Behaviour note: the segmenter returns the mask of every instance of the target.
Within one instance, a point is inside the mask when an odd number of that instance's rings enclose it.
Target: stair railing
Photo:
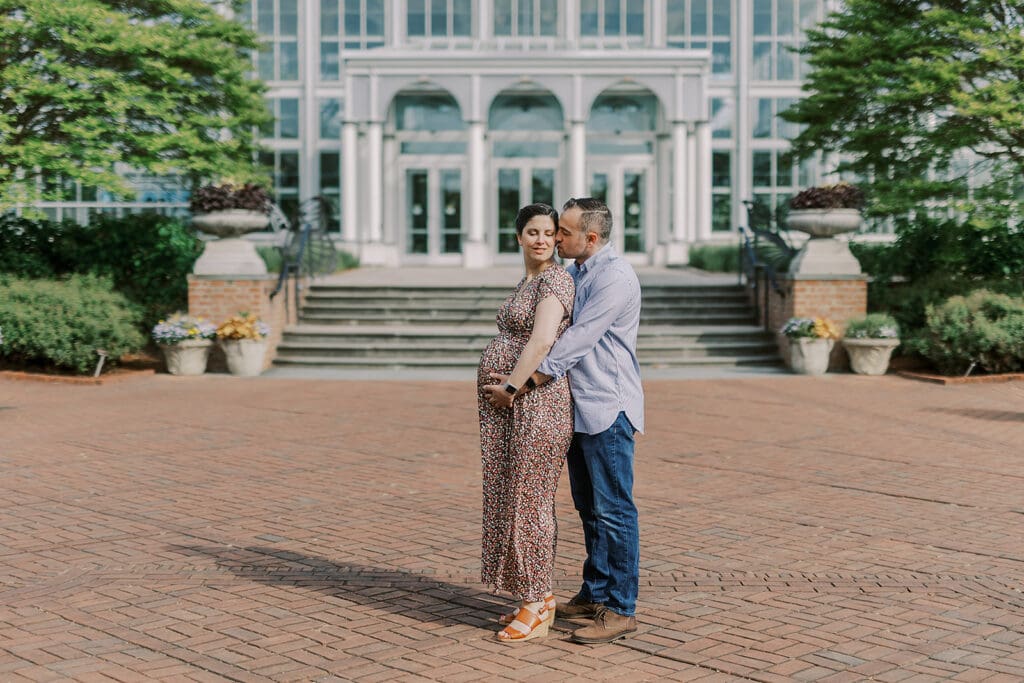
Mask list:
[[[331,225],[332,208],[328,199],[316,195],[299,205],[298,216],[301,227],[297,230],[291,229],[291,225],[278,206],[274,205],[271,216],[276,231],[278,227],[285,232],[285,237],[279,249],[282,261],[277,283],[270,295],[271,300],[285,287],[289,277],[293,280],[292,292],[293,298],[292,306],[297,320],[302,301],[303,277],[313,278],[335,272],[337,265],[337,251],[329,232]],[[286,321],[291,319],[291,311],[286,297],[285,302]]]
[[[775,269],[772,264],[759,258],[756,246],[756,236],[744,226],[737,227],[741,237],[739,248],[740,252],[740,285],[744,284],[742,280],[746,277],[746,286],[752,290],[752,299],[763,313],[763,324],[766,331],[771,331],[770,300],[770,290],[785,298],[786,292],[778,283]],[[762,282],[768,285],[763,287]]]

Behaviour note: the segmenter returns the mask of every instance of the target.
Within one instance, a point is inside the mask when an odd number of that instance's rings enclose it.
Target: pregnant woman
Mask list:
[[[573,432],[573,407],[567,379],[553,380],[531,390],[529,378],[570,323],[575,290],[571,276],[554,261],[555,237],[558,225],[558,211],[543,203],[523,207],[516,216],[516,234],[523,253],[525,275],[497,312],[498,334],[483,351],[478,372],[478,396],[483,485],[482,546],[482,582],[519,598],[519,608],[498,620],[506,627],[495,635],[500,642],[521,642],[546,635],[555,611],[552,583],[556,537],[554,498],[560,473]],[[514,394],[511,408],[495,407],[487,397],[496,390]],[[495,388],[493,375],[509,376],[505,385]]]

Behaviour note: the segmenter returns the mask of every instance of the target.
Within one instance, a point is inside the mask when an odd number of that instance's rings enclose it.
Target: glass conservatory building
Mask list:
[[[744,199],[759,199],[773,205],[818,179],[814,165],[793,166],[784,155],[794,128],[776,116],[798,96],[807,65],[791,50],[801,44],[803,31],[821,20],[830,0],[248,0],[240,17],[258,32],[265,48],[253,57],[256,74],[269,85],[268,104],[276,119],[263,133],[264,161],[273,171],[275,198],[286,209],[317,193],[331,198],[337,209],[339,246],[359,256],[364,265],[432,264],[477,267],[518,261],[513,220],[519,206],[540,201],[558,206],[571,195],[605,198],[615,215],[614,243],[636,264],[686,264],[690,245],[731,237],[734,226],[745,223]],[[155,202],[181,211],[181,197],[155,194]],[[82,202],[48,207],[54,212],[86,206]]]

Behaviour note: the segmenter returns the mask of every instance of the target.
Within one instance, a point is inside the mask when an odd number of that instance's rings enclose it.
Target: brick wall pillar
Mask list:
[[[770,285],[762,278],[759,285],[769,290],[767,309],[764,303],[759,303],[759,314],[762,324],[767,319],[767,327],[775,331],[780,353],[787,363],[789,358],[788,339],[778,331],[789,317],[827,318],[832,320],[843,332],[849,319],[864,316],[867,309],[867,277],[862,275],[787,275],[778,279],[782,293],[771,291]],[[833,348],[829,370],[848,370],[848,358],[841,344],[837,342]]]
[[[271,300],[269,296],[276,284],[277,275],[196,275],[188,275],[188,311],[190,315],[203,317],[218,325],[239,312],[248,312],[256,315],[270,326],[271,332],[268,338],[268,346],[264,364],[264,370],[271,365],[286,324],[295,319],[297,313],[293,310],[286,310],[294,301],[292,289],[295,280],[289,280],[289,288],[283,289]],[[224,369],[223,355],[218,349],[211,356],[211,370]]]

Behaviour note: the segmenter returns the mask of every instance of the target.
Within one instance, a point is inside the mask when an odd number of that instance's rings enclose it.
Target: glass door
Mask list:
[[[605,162],[592,161],[591,166],[593,170],[590,177],[590,195],[607,203],[613,215],[612,242],[621,253],[646,253],[652,242],[651,196],[650,179],[652,172],[649,163],[632,164],[624,161],[610,160]]]
[[[517,254],[519,250],[515,229],[515,218],[520,208],[531,203],[545,203],[557,208],[555,201],[556,192],[555,183],[557,162],[539,163],[535,160],[526,160],[517,163],[502,159],[502,164],[497,170],[496,186],[498,215],[497,250],[499,254]]]
[[[462,172],[460,168],[406,168],[404,177],[405,191],[405,252],[408,260],[442,264],[461,262],[463,227],[462,186]]]

